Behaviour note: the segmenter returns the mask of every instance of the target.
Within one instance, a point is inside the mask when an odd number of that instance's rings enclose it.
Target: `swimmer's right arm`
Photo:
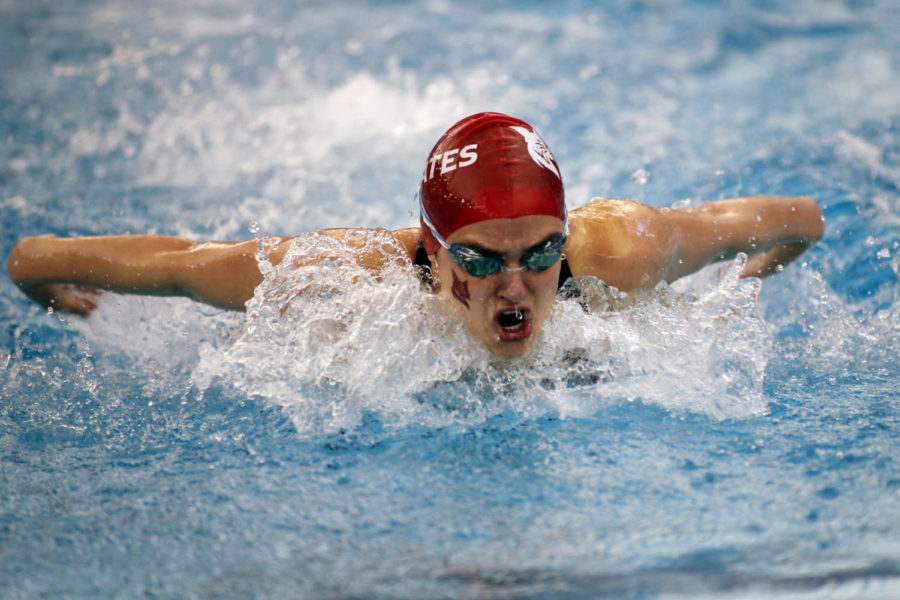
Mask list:
[[[256,241],[199,243],[171,236],[138,235],[62,238],[50,235],[24,238],[13,250],[8,261],[8,271],[11,278],[27,295],[43,306],[66,312],[86,314],[96,307],[93,297],[98,289],[122,293],[173,296],[186,296],[221,308],[241,310],[262,278],[255,259]],[[289,244],[283,243],[287,238],[274,238],[277,244],[270,257],[273,262],[280,260]]]
[[[24,238],[13,250],[8,261],[8,274],[25,294],[46,308],[85,315],[96,308],[96,295],[102,290],[131,294],[183,296],[225,309],[242,310],[262,278],[256,258],[257,242],[253,240],[238,242],[196,242],[172,236],[152,235],[134,235],[61,238],[51,235]],[[418,237],[418,228],[390,232],[379,230],[394,237],[410,261],[414,255]],[[293,237],[269,237],[273,244],[267,251],[271,263],[277,265],[283,260]],[[361,248],[357,256],[358,264],[377,272],[384,264],[385,252],[369,252]],[[330,229],[320,232],[338,239],[347,239],[348,234],[360,229]],[[328,256],[310,255],[298,261],[314,263]]]

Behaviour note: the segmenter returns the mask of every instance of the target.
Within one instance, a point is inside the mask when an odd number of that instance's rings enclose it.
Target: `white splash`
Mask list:
[[[622,400],[652,403],[677,412],[701,413],[717,419],[746,417],[766,413],[767,403],[762,387],[766,364],[772,355],[772,338],[756,309],[760,280],[738,278],[745,257],[740,257],[720,273],[718,281],[698,294],[682,294],[663,283],[651,292],[625,294],[596,281],[582,280],[583,298],[561,302],[548,323],[545,343],[537,354],[547,371],[554,372],[564,382],[575,373],[583,379],[585,366],[591,371],[590,384],[579,389],[570,387],[557,398],[559,414],[589,415],[605,404]],[[562,357],[577,356],[582,362],[567,367]]]
[[[261,266],[266,277],[250,304],[242,335],[229,347],[204,346],[192,380],[203,390],[214,381],[283,407],[302,436],[356,428],[369,413],[391,428],[415,424],[434,426],[478,423],[491,416],[508,411],[527,417],[540,415],[589,416],[611,404],[638,400],[678,412],[700,413],[715,418],[741,418],[766,413],[766,400],[762,391],[763,372],[771,353],[771,337],[756,312],[757,280],[739,280],[740,261],[730,268],[713,288],[697,297],[680,294],[665,285],[647,294],[623,294],[596,281],[582,280],[585,293],[580,299],[559,301],[534,352],[512,363],[497,363],[464,332],[440,298],[423,289],[393,240],[378,233],[360,231],[346,244],[317,233],[297,238],[283,261],[273,268],[262,255]],[[378,278],[357,264],[360,247],[372,248],[387,266]]]
[[[282,262],[273,268],[263,255],[261,265],[266,278],[249,304],[243,333],[234,344],[223,350],[204,347],[194,379],[203,388],[217,376],[251,396],[263,397],[285,408],[300,432],[330,431],[357,426],[365,411],[376,411],[386,421],[408,422],[407,413],[422,413],[413,395],[440,380],[457,380],[467,365],[488,359],[457,327],[436,297],[422,289],[407,260],[395,258],[400,250],[389,236],[362,230],[343,244],[323,234],[309,234],[296,239]],[[356,264],[360,253],[353,248],[366,247],[368,254],[387,263],[379,277]]]

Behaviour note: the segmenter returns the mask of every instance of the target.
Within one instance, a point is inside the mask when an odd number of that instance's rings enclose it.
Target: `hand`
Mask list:
[[[31,286],[22,286],[23,291],[36,302],[46,308],[51,308],[56,311],[86,316],[97,308],[96,300],[102,292],[98,289],[79,285],[61,284],[43,284]]]
[[[809,247],[809,243],[799,242],[786,244],[773,247],[767,251],[749,257],[745,266],[740,277],[764,277],[781,271],[786,265],[794,260],[798,257]]]

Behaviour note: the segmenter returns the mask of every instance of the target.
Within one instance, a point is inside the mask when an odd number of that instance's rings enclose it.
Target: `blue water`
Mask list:
[[[760,285],[734,278],[738,265],[716,266],[672,287],[623,298],[600,288],[590,312],[562,301],[534,358],[512,368],[494,368],[401,271],[370,282],[347,266],[275,269],[245,317],[177,299],[104,296],[90,319],[45,315],[4,278],[0,281],[0,598],[895,598],[900,596],[900,192],[900,10],[892,0],[855,1],[455,3],[445,2],[171,2],[0,0],[0,249],[5,257],[20,236],[158,232],[200,239],[241,239],[347,225],[401,227],[415,224],[413,195],[426,152],[449,123],[479,109],[505,111],[533,122],[558,157],[572,208],[594,196],[629,197],[663,207],[761,193],[814,195],[827,214],[826,238],[800,261]],[[285,292],[312,279],[335,291],[276,310]],[[296,251],[323,242],[308,237]]]

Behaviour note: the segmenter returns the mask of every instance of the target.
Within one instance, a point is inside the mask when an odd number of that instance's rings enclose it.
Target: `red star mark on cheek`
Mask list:
[[[455,271],[452,271],[453,278],[453,282],[451,290],[453,296],[468,309],[469,307],[470,294],[468,288],[468,281],[460,280],[457,276]]]

